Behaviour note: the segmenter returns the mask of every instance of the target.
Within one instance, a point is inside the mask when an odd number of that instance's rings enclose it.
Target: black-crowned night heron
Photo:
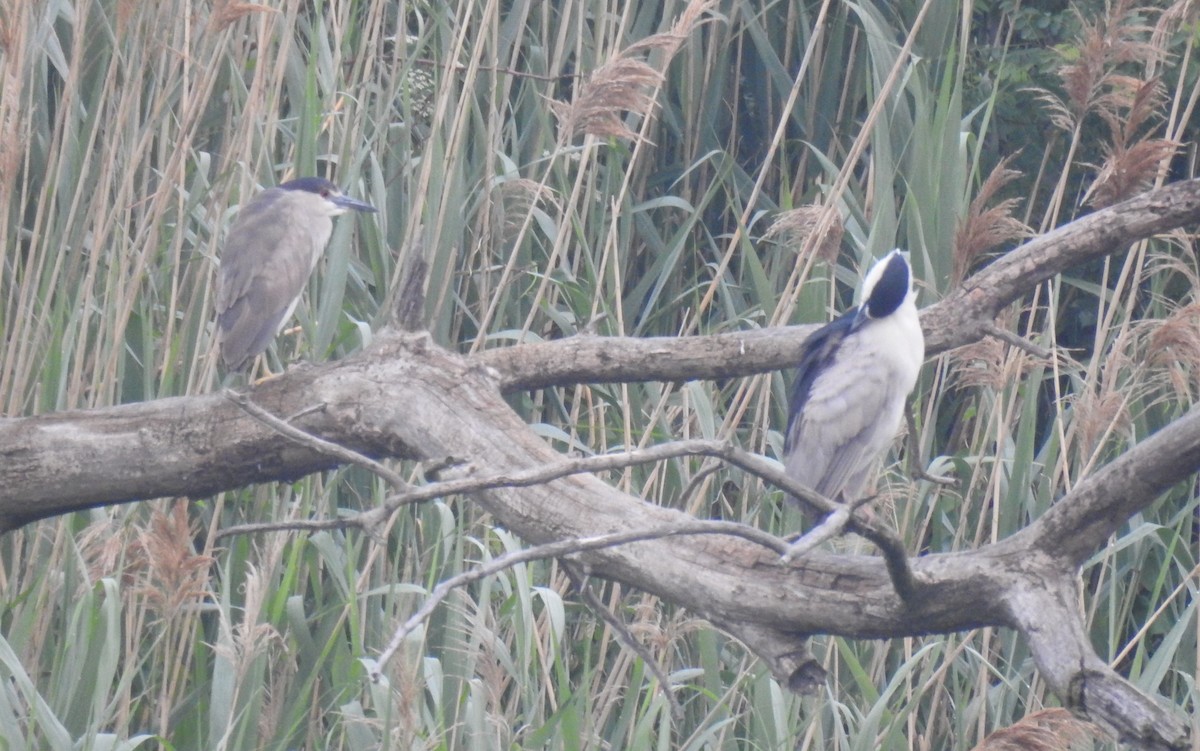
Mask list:
[[[333,183],[323,178],[307,177],[287,182],[258,194],[240,210],[229,232],[221,257],[217,306],[222,362],[227,370],[235,371],[243,369],[265,350],[291,316],[308,280],[327,244],[332,231],[332,218],[348,211],[375,212],[374,206],[344,196]]]
[[[790,477],[831,499],[846,502],[856,500],[863,489],[873,464],[894,440],[902,418],[905,401],[914,386],[924,358],[924,339],[916,308],[908,253],[894,249],[871,268],[864,280],[859,304],[806,339],[790,397],[790,409],[784,449],[784,466]]]

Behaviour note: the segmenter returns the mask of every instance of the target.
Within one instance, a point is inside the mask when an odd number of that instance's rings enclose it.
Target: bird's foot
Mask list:
[[[279,377],[283,373],[274,373],[270,370],[266,355],[264,354],[257,357],[255,365],[260,367],[252,367],[250,371],[251,375],[261,370],[261,375],[257,378],[250,377],[249,381],[251,386],[258,386],[263,383]]]

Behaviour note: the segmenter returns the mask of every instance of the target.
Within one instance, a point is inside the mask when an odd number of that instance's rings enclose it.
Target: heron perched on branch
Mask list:
[[[266,349],[291,316],[308,280],[328,242],[332,231],[332,218],[348,211],[375,212],[374,206],[345,196],[327,179],[305,176],[259,193],[240,210],[229,232],[221,257],[217,303],[221,361],[228,371],[241,371]]]
[[[791,393],[784,453],[785,468],[789,476],[830,499],[848,502],[859,498],[873,464],[894,440],[902,419],[905,400],[914,387],[926,351],[912,287],[912,272],[908,253],[895,249],[873,265],[864,280],[859,304],[806,339]]]

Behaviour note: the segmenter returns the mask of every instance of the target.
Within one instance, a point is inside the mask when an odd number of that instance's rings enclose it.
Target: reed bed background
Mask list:
[[[360,348],[387,320],[404,261],[420,246],[432,268],[425,315],[436,342],[463,351],[583,333],[618,336],[684,335],[826,320],[849,305],[863,267],[896,244],[912,250],[924,305],[1020,239],[1169,179],[1195,176],[1196,16],[1192,4],[960,2],[773,2],[269,0],[0,0],[0,415],[18,416],[208,392],[219,384],[213,353],[213,283],[221,241],[236,206],[259,189],[298,175],[323,174],[382,211],[375,217],[343,220],[297,314],[303,332],[280,340],[281,356],[334,360]],[[734,640],[667,602],[611,584],[602,594],[669,674],[685,715],[675,718],[647,669],[573,593],[555,563],[521,566],[456,593],[404,652],[388,684],[367,683],[363,663],[439,581],[522,544],[464,498],[448,498],[399,514],[383,542],[354,532],[220,537],[237,522],[340,516],[377,505],[388,489],[361,471],[347,468],[285,485],[115,507],[32,525],[0,541],[0,746],[54,749],[971,749],[991,732],[1055,705],[1019,638],[1001,629],[877,643],[818,637],[812,647],[830,673],[825,691],[805,699],[789,694]],[[918,552],[967,549],[1019,530],[1086,474],[1190,408],[1200,387],[1200,268],[1187,235],[1151,240],[1033,290],[999,322],[1053,352],[1045,361],[990,339],[927,362],[914,399],[915,432],[890,455],[877,508]],[[1138,684],[1197,715],[1199,500],[1191,483],[1138,517],[1085,567],[1086,610],[1096,648]],[[582,386],[514,396],[511,404],[563,452],[600,452],[685,437],[722,437],[771,457],[781,452],[788,373],[732,381]],[[706,477],[686,510],[788,532],[799,524],[775,491],[733,470]],[[611,474],[607,479],[653,503],[675,505],[702,463],[680,460]],[[1053,741],[1112,747],[1067,718],[1038,715]],[[959,477],[955,490],[911,479],[917,453],[931,472]]]

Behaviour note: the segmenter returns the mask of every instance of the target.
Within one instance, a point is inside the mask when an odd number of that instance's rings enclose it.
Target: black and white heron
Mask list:
[[[227,371],[241,371],[264,351],[290,318],[331,236],[332,218],[348,211],[375,212],[373,205],[344,196],[331,181],[317,177],[303,177],[261,192],[239,210],[221,253],[217,305],[221,360]]]
[[[873,265],[864,279],[859,304],[810,336],[804,343],[791,394],[784,452],[784,466],[789,477],[835,501],[848,502],[858,499],[874,464],[892,443],[901,423],[906,398],[913,389],[924,358],[925,348],[912,285],[912,272],[908,253],[895,249]]]

